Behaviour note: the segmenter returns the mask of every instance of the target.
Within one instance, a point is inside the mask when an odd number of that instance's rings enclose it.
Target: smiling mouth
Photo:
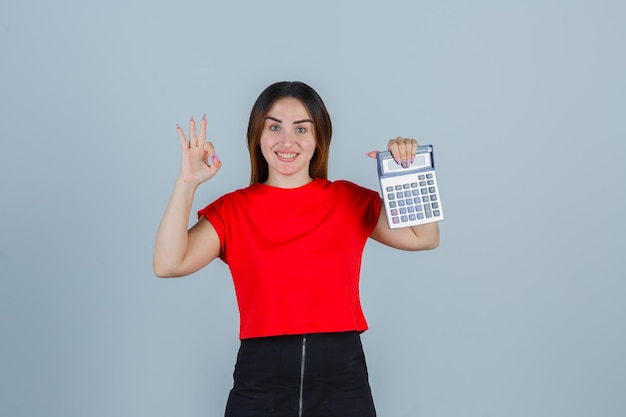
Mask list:
[[[295,153],[288,153],[276,152],[279,158],[284,159],[292,159],[294,158],[299,154]]]

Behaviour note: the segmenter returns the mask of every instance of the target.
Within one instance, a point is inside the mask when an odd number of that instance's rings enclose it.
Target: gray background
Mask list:
[[[152,276],[151,263],[154,236],[179,168],[179,145],[174,125],[207,114],[210,135],[224,164],[219,176],[198,190],[195,210],[223,193],[247,185],[249,169],[244,137],[249,111],[260,90],[278,80],[306,80],[327,102],[335,127],[329,176],[378,189],[375,162],[363,154],[385,146],[387,139],[401,134],[434,144],[446,220],[441,224],[442,244],[435,252],[399,252],[370,241],[365,250],[362,279],[363,304],[371,328],[363,337],[379,416],[533,417],[626,415],[625,246],[624,151],[626,8],[623,1],[316,1],[86,1],[2,0],[0,8],[0,183],[2,199],[0,222],[0,414],[8,416],[87,417],[112,416],[221,416],[237,350],[238,315],[227,266],[218,261],[188,279],[160,280]]]

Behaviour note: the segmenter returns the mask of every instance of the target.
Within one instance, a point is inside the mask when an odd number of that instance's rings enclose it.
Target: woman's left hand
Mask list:
[[[409,167],[413,163],[418,147],[418,140],[400,137],[388,141],[387,148],[392,154],[397,163],[405,168]],[[376,158],[378,151],[373,151],[368,153],[369,157]]]

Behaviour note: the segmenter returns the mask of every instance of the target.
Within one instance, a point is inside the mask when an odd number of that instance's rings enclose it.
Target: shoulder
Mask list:
[[[199,216],[203,215],[210,220],[212,219],[212,215],[222,217],[227,216],[233,213],[237,207],[244,205],[246,201],[250,200],[250,196],[254,194],[254,186],[250,186],[239,189],[226,193],[210,203],[198,212]]]
[[[344,194],[354,195],[373,196],[373,195],[378,196],[377,192],[368,188],[366,188],[347,180],[337,180],[335,181],[328,181],[328,187],[334,192]]]
[[[216,199],[215,202],[223,203],[228,202],[244,200],[252,197],[258,194],[258,187],[255,185],[251,185],[244,188],[237,189],[233,191],[227,193]]]

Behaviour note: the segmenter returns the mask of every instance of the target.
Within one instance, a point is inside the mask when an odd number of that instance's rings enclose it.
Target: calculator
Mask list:
[[[390,151],[379,152],[377,156],[379,179],[389,228],[392,229],[418,225],[444,220],[437,179],[434,166],[433,145],[420,145],[413,162],[407,169],[395,161]]]

